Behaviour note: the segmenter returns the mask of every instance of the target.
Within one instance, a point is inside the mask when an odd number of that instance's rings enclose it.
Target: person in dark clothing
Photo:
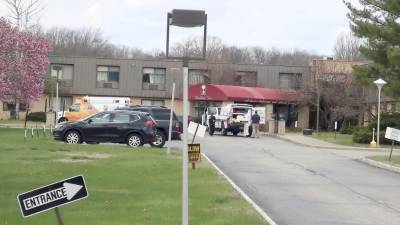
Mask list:
[[[259,138],[259,131],[260,117],[257,112],[256,110],[255,112],[252,116],[251,118],[252,126],[252,137],[257,138]]]
[[[216,117],[215,118],[214,114],[213,112],[209,118],[209,133],[211,137],[214,133],[215,129],[215,125]]]

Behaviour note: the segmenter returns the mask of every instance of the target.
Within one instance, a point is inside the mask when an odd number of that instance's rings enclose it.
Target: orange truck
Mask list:
[[[75,103],[69,107],[68,111],[62,112],[57,112],[57,121],[58,123],[66,121],[70,121],[73,122],[82,119],[99,112],[90,102],[88,98],[84,98],[80,99]]]

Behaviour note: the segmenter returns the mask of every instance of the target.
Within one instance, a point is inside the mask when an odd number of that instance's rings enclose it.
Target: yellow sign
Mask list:
[[[189,163],[201,162],[201,157],[200,144],[188,144],[188,153]]]

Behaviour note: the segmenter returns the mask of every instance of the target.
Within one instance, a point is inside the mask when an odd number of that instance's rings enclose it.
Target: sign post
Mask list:
[[[385,138],[392,140],[391,149],[389,157],[389,161],[391,160],[395,141],[400,142],[400,131],[399,129],[395,129],[387,126],[385,134]]]
[[[21,211],[23,217],[27,217],[55,208],[56,215],[59,225],[63,225],[60,213],[58,207],[62,205],[68,204],[73,202],[87,197],[88,193],[83,176],[76,176],[55,183],[32,190],[24,193],[19,194],[17,198]]]
[[[171,147],[172,143],[171,138],[172,140],[172,123],[173,119],[174,105],[175,86],[175,82],[174,81],[172,88],[172,93],[171,104],[170,108],[171,110],[170,115],[169,128],[168,145],[167,152],[169,155]]]
[[[334,126],[335,133],[334,136],[335,141],[336,139],[337,129],[337,125],[338,125],[337,121],[335,121]]]

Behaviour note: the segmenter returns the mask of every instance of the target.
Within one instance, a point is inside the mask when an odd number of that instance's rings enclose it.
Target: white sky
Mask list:
[[[73,28],[89,26],[100,28],[112,43],[137,47],[148,50],[165,48],[166,18],[167,13],[173,9],[204,9],[208,15],[208,34],[219,37],[228,44],[243,46],[260,46],[268,48],[274,47],[289,50],[298,49],[307,50],[318,54],[331,55],[335,39],[340,32],[349,30],[349,22],[346,16],[347,10],[341,0],[167,0],[56,0],[41,0],[44,8],[41,14],[40,22],[46,29],[55,26],[63,26]],[[4,3],[0,1],[0,17],[8,15]]]

